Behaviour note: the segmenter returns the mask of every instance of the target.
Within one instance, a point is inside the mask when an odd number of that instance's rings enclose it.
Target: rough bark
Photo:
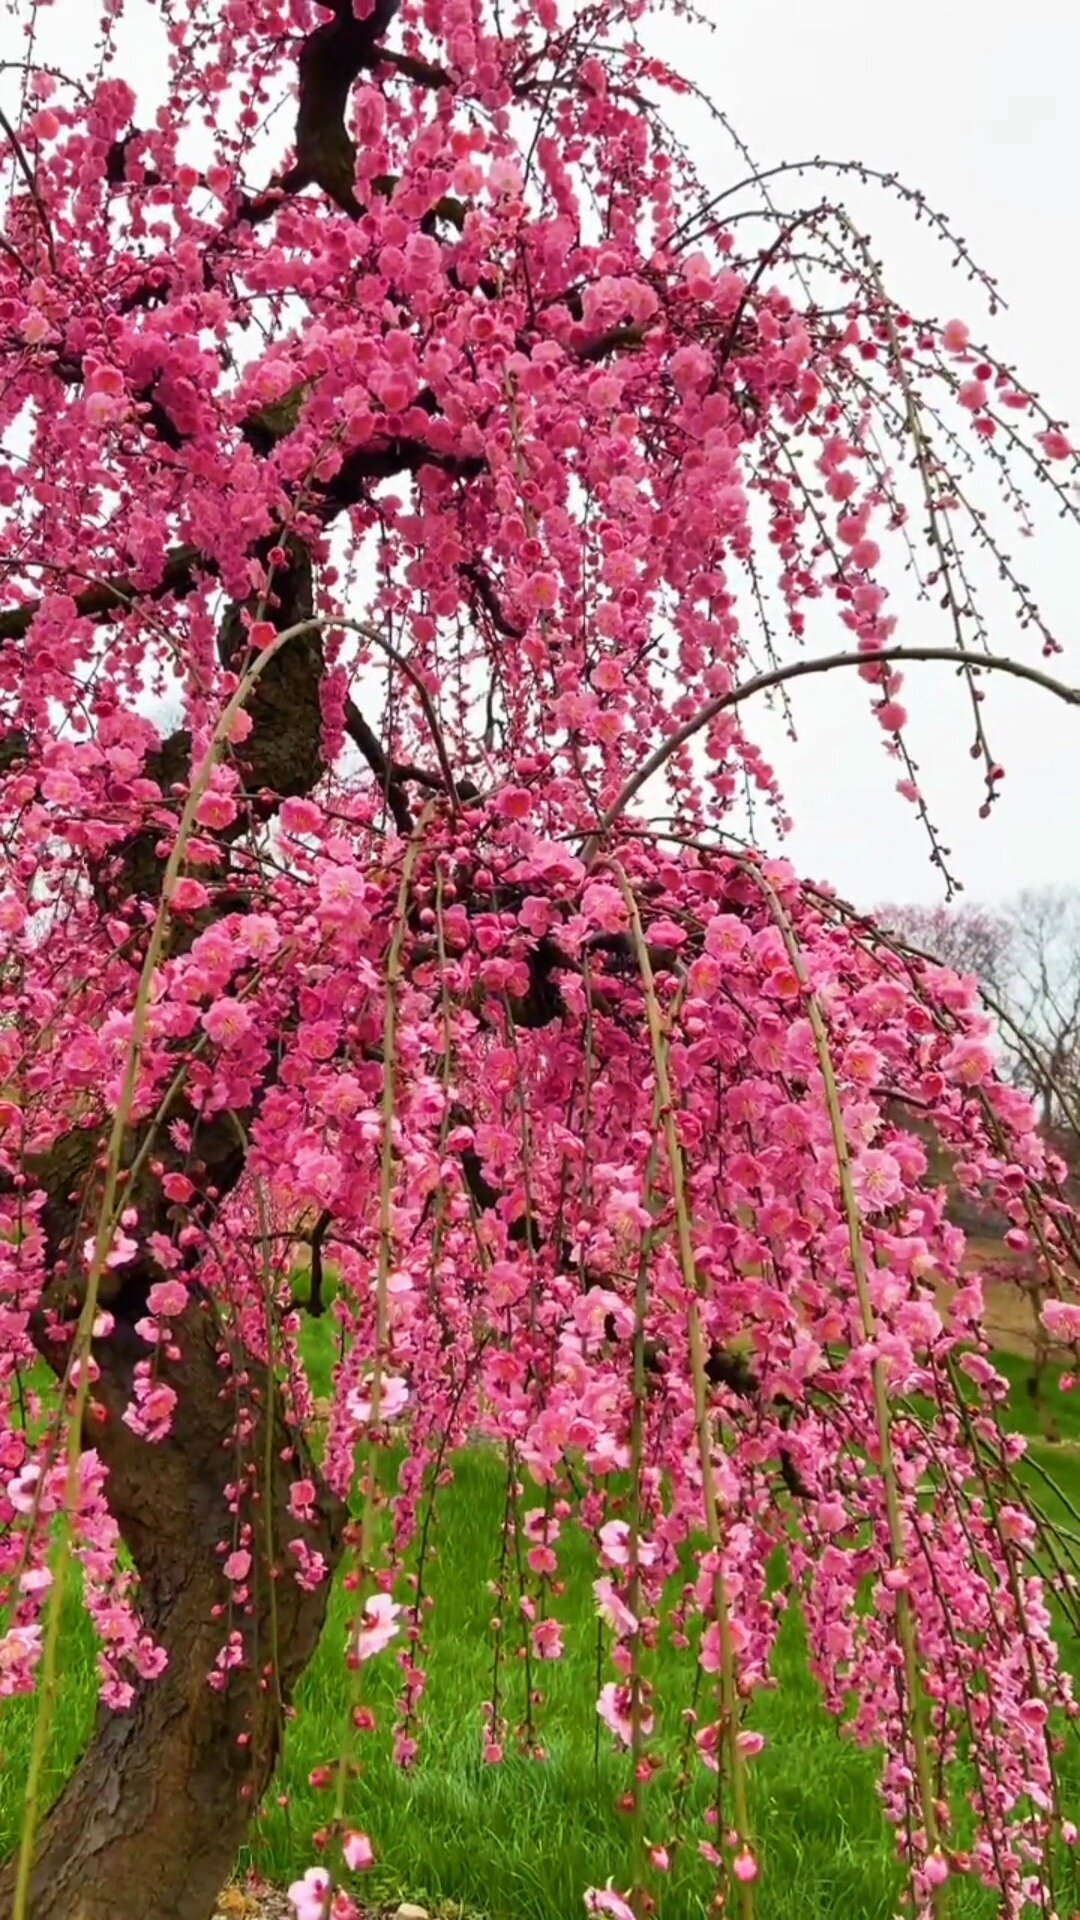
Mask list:
[[[99,1296],[115,1327],[92,1347],[98,1368],[83,1443],[96,1447],[108,1471],[107,1499],[140,1578],[139,1607],[145,1626],[169,1657],[164,1674],[140,1688],[129,1712],[102,1711],[87,1751],[38,1833],[29,1902],[31,1920],[207,1920],[274,1770],[288,1698],[318,1643],[340,1548],[344,1513],[319,1480],[300,1437],[285,1424],[270,1370],[237,1346],[199,1282],[196,1247],[180,1261],[193,1301],[174,1324],[179,1359],[161,1358],[160,1375],[177,1393],[171,1432],[160,1444],[142,1441],[124,1423],[137,1362],[150,1352],[135,1330],[152,1284],[166,1276],[145,1251],[105,1275]],[[146,1127],[132,1127],[124,1146],[125,1202],[137,1214],[136,1241],[143,1249],[155,1233],[171,1240],[189,1215],[205,1225],[244,1175],[246,1137],[256,1113],[200,1115],[181,1078],[136,1176]],[[253,729],[243,747],[242,770],[256,813],[266,817],[284,794],[311,791],[323,769],[320,704],[323,657],[317,634],[300,635],[274,659],[250,705]],[[60,1377],[83,1293],[80,1246],[95,1210],[108,1119],[71,1129],[26,1170],[48,1198],[42,1215],[52,1280],[32,1328],[39,1351]],[[100,900],[153,902],[164,870],[157,827],[134,833],[92,877]],[[225,1488],[246,1474],[241,1511],[253,1529],[249,1601],[237,1608],[221,1557],[234,1542],[234,1521]],[[292,541],[272,616],[280,629],[312,613],[311,565],[305,548]],[[311,1593],[299,1588],[287,1543],[299,1534],[326,1563],[329,1576]],[[163,744],[154,769],[164,786],[190,777],[190,739],[182,730]],[[298,1476],[312,1478],[318,1490],[315,1516],[301,1528],[288,1512],[289,1487]],[[219,1692],[208,1683],[221,1647],[234,1629],[241,1634],[244,1658]],[[223,661],[233,665],[244,646],[240,609],[231,608],[219,637]],[[161,1184],[166,1173],[183,1170],[197,1195],[187,1210],[172,1207]],[[236,896],[227,876],[232,831],[223,834],[223,881],[208,915],[229,910]],[[0,1874],[0,1911],[9,1912],[17,1873],[14,1858]],[[252,1421],[237,1462],[237,1412]]]
[[[288,1700],[318,1642],[342,1540],[343,1509],[322,1485],[302,1438],[287,1427],[268,1368],[240,1349],[198,1281],[194,1254],[185,1265],[192,1302],[173,1324],[179,1359],[162,1358],[160,1375],[178,1395],[171,1433],[151,1444],[133,1434],[121,1418],[131,1401],[134,1367],[149,1351],[135,1330],[160,1269],[144,1254],[106,1275],[101,1296],[115,1322],[109,1335],[92,1343],[99,1374],[92,1388],[84,1442],[95,1447],[108,1471],[107,1501],[139,1573],[141,1618],[169,1659],[163,1675],[140,1688],[128,1713],[101,1712],[87,1752],[40,1830],[31,1885],[31,1920],[207,1920],[274,1769]],[[90,1128],[67,1132],[32,1173],[49,1195],[42,1219],[56,1276],[33,1326],[37,1346],[58,1376],[63,1370],[81,1285],[71,1255],[84,1229],[83,1206],[93,1193],[101,1137]],[[182,1153],[164,1127],[155,1159],[126,1190],[143,1232],[167,1233],[178,1223],[160,1184],[165,1173],[184,1167],[205,1193],[228,1194],[243,1174],[248,1113],[202,1121],[180,1090],[166,1115],[191,1131],[191,1146]],[[220,1570],[236,1526],[224,1489],[238,1477],[237,1415],[251,1416],[239,1469],[247,1477],[242,1506],[253,1532],[248,1604],[230,1609],[232,1589]],[[287,1543],[299,1536],[326,1561],[329,1576],[311,1593],[299,1588]],[[243,1662],[219,1693],[208,1682],[225,1637],[234,1629],[242,1635]],[[287,1509],[290,1485],[303,1476],[318,1488],[315,1515],[301,1527]],[[15,1861],[0,1874],[0,1911],[10,1911]],[[130,1168],[143,1141],[141,1130],[132,1129],[123,1158]]]
[[[142,1618],[169,1656],[165,1673],[141,1688],[129,1713],[101,1712],[89,1748],[40,1830],[28,1909],[36,1920],[207,1920],[272,1774],[281,1741],[282,1711],[319,1640],[329,1595],[329,1578],[313,1593],[296,1586],[285,1545],[300,1531],[332,1568],[340,1553],[341,1512],[324,1493],[316,1520],[300,1529],[287,1511],[288,1486],[294,1476],[314,1470],[278,1410],[266,1408],[267,1372],[248,1363],[248,1395],[262,1403],[249,1457],[264,1461],[266,1420],[272,1420],[273,1485],[254,1494],[257,1551],[248,1616],[230,1617],[218,1549],[232,1531],[223,1488],[230,1475],[235,1403],[218,1362],[223,1332],[208,1302],[191,1306],[176,1327],[184,1358],[167,1369],[179,1397],[170,1438],[153,1446],[132,1435],[119,1417],[130,1396],[131,1368],[146,1348],[124,1324],[95,1350],[103,1371],[94,1396],[107,1418],[88,1435],[109,1468],[109,1501],[140,1574]],[[229,1628],[243,1632],[246,1662],[217,1693],[207,1680]],[[15,1861],[0,1876],[0,1911],[10,1911]],[[279,1458],[289,1446],[295,1450],[291,1464]]]

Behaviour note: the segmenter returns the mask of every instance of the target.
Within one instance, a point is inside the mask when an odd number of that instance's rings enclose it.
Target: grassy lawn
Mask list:
[[[629,1836],[614,1801],[626,1785],[626,1766],[611,1755],[607,1735],[595,1752],[596,1639],[590,1582],[596,1572],[585,1540],[564,1534],[561,1552],[567,1590],[554,1609],[571,1626],[564,1660],[534,1670],[545,1694],[535,1720],[548,1757],[539,1765],[511,1757],[498,1769],[482,1765],[480,1704],[491,1693],[490,1579],[495,1569],[505,1475],[494,1454],[475,1451],[460,1460],[439,1508],[429,1586],[435,1598],[420,1762],[408,1776],[392,1767],[387,1731],[396,1670],[389,1654],[364,1675],[366,1701],[377,1709],[384,1730],[363,1740],[363,1774],[350,1788],[349,1818],[371,1833],[380,1864],[365,1885],[375,1903],[398,1897],[460,1903],[472,1920],[568,1920],[580,1911],[583,1886],[628,1878]],[[823,1713],[805,1663],[800,1621],[793,1613],[783,1627],[774,1666],[779,1687],[756,1702],[751,1723],[766,1735],[767,1747],[751,1768],[754,1828],[763,1862],[757,1911],[768,1920],[891,1920],[901,1882],[875,1797],[875,1760],[843,1738]],[[280,1884],[312,1861],[311,1834],[330,1814],[330,1796],[310,1789],[309,1771],[337,1757],[347,1712],[342,1647],[347,1598],[337,1591],[323,1643],[301,1689],[277,1785],[289,1805],[267,1804],[247,1863]],[[1080,1398],[1050,1391],[1061,1444],[1034,1441],[1032,1479],[1046,1510],[1080,1531],[1080,1407]],[[73,1604],[66,1638],[63,1703],[54,1732],[50,1788],[56,1789],[76,1756],[94,1707],[93,1651],[86,1625]],[[0,1853],[15,1836],[33,1704],[17,1700],[0,1710]],[[693,1682],[689,1661],[662,1644],[651,1665],[668,1752],[674,1751]],[[711,1877],[688,1853],[658,1890],[667,1920],[704,1920]],[[1040,1420],[1026,1393],[1026,1362],[1006,1358],[1014,1424],[1035,1434]],[[994,1914],[994,1898],[964,1883],[953,1883],[948,1911],[963,1920]],[[645,1830],[662,1838],[670,1833],[670,1788],[661,1782],[652,1787]],[[503,1670],[511,1723],[521,1717],[525,1678],[513,1659]],[[1080,1807],[1080,1757],[1073,1747],[1063,1775],[1064,1804]],[[1080,1874],[1068,1868],[1058,1903],[1063,1920],[1080,1901]],[[326,1322],[312,1328],[314,1373],[327,1375]],[[1080,1646],[1070,1644],[1065,1655],[1080,1676]],[[1037,1468],[1049,1470],[1060,1492],[1047,1491]]]

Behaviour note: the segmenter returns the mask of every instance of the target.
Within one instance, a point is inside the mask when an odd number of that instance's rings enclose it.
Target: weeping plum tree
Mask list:
[[[712,200],[664,120],[692,91],[655,57],[638,0],[508,6],[483,0],[171,1],[157,16],[115,0],[88,70],[68,74],[49,12],[27,3],[23,92],[4,122],[0,830],[3,836],[0,1691],[40,1693],[21,1840],[0,1885],[14,1919],[204,1920],[272,1774],[292,1690],[318,1640],[339,1561],[354,1614],[342,1655],[342,1752],[326,1756],[328,1850],[292,1889],[301,1920],[352,1915],[379,1825],[358,1777],[373,1661],[399,1659],[396,1759],[411,1766],[422,1735],[428,1520],[460,1447],[487,1441],[506,1466],[506,1538],[495,1658],[528,1678],[477,1707],[485,1759],[542,1741],[537,1674],[561,1654],[560,1530],[591,1538],[607,1664],[597,1709],[627,1772],[627,1883],[582,1890],[592,1913],[651,1911],[681,1850],[706,1854],[720,1911],[752,1915],[758,1870],[755,1709],[785,1602],[798,1602],[823,1699],[856,1739],[881,1751],[882,1816],[896,1829],[912,1913],[947,1912],[956,1877],[985,1882],[1003,1914],[1053,1913],[1072,1838],[1054,1767],[1074,1704],[1050,1632],[1047,1581],[1076,1613],[1067,1551],[1017,1491],[973,1275],[905,1111],[920,1111],[1039,1248],[1059,1337],[1077,1338],[1072,1227],[1024,1097],[995,1078],[986,1027],[968,983],[899,954],[833,896],[732,837],[744,788],[781,814],[777,780],[753,740],[754,703],[807,671],[857,673],[901,786],[945,859],[906,739],[905,661],[942,660],[968,690],[990,796],[999,781],[983,722],[992,666],[1076,698],[1032,660],[989,654],[971,574],[984,556],[1049,655],[1056,647],[978,502],[982,470],[1023,510],[1025,477],[1070,508],[1066,434],[959,321],[921,323],[889,297],[868,240],[799,170],[730,178]],[[44,1805],[42,1761],[63,1675],[62,1608],[79,1592],[100,1640],[101,1710],[89,1747],[54,1807]],[[336,1267],[342,1348],[321,1468],[302,1437],[312,1409],[287,1277],[303,1235]],[[710,1822],[656,1829],[659,1786],[678,1767],[711,1779]],[[888,583],[909,568],[943,621],[906,645]],[[655,1699],[651,1650],[672,1627],[686,1652],[686,1699]],[[159,68],[137,107],[122,49],[163,17]],[[391,1498],[378,1464],[391,1440],[406,1458]],[[777,1596],[764,1569],[781,1546],[788,1578]]]

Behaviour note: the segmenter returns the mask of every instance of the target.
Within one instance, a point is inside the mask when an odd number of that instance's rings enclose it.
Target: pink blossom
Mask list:
[[[188,1290],[181,1282],[174,1280],[156,1283],[150,1287],[147,1296],[147,1307],[150,1314],[156,1316],[175,1316],[183,1312],[187,1305],[189,1297]]]
[[[614,1584],[608,1578],[600,1578],[593,1583],[593,1590],[596,1597],[598,1611],[607,1624],[621,1637],[629,1637],[637,1632],[639,1623],[632,1611],[625,1603]]]
[[[943,1885],[949,1876],[949,1870],[948,1863],[938,1846],[928,1855],[924,1868],[925,1877],[929,1886],[934,1887]]]
[[[251,1015],[243,1003],[232,997],[224,996],[216,1001],[202,1017],[201,1023],[208,1037],[216,1044],[228,1047],[240,1045],[251,1030]]]
[[[903,1196],[904,1189],[899,1165],[894,1156],[886,1151],[868,1148],[862,1152],[854,1162],[852,1171],[855,1190],[867,1211],[875,1213],[897,1203]]]
[[[950,1046],[942,1057],[942,1070],[958,1083],[965,1086],[977,1086],[985,1084],[992,1076],[994,1063],[991,1049],[986,1041],[973,1037],[961,1037]]]
[[[736,1855],[732,1863],[732,1871],[736,1879],[743,1884],[752,1883],[758,1876],[758,1864],[752,1853],[745,1846]]]
[[[287,1550],[297,1563],[296,1582],[306,1591],[316,1591],[327,1579],[329,1570],[327,1562],[323,1555],[309,1546],[302,1538],[295,1538],[287,1543]]]
[[[707,952],[718,959],[737,959],[742,955],[747,943],[748,936],[746,927],[737,917],[726,913],[712,915],[705,926],[705,947]]]
[[[302,1478],[293,1482],[289,1491],[289,1509],[296,1520],[307,1520],[312,1517],[315,1509],[316,1490],[313,1481],[307,1478]]]
[[[592,926],[604,932],[619,932],[626,926],[628,918],[626,904],[618,887],[609,882],[589,882],[584,889],[581,900],[581,911],[586,921]]]
[[[584,1898],[586,1913],[609,1916],[609,1920],[635,1920],[634,1909],[622,1895],[615,1891],[610,1881],[604,1889],[591,1888],[586,1891]]]
[[[237,804],[232,795],[221,791],[209,791],[201,797],[196,813],[196,817],[199,824],[217,831],[229,826],[235,820],[238,810]]]
[[[1080,1340],[1080,1304],[1056,1300],[1044,1302],[1040,1312],[1040,1318],[1044,1327],[1051,1338],[1063,1342]]]
[[[38,1626],[16,1626],[9,1628],[0,1639],[0,1698],[30,1691],[41,1654],[42,1629]]]
[[[611,1731],[624,1745],[630,1746],[633,1735],[633,1701],[630,1687],[608,1682],[602,1689],[597,1702],[597,1713]],[[646,1737],[652,1733],[655,1719],[651,1710],[641,1702],[638,1711],[638,1724],[641,1734]]]
[[[405,1380],[398,1375],[382,1378],[380,1383],[378,1416],[381,1421],[390,1421],[400,1416],[409,1401],[409,1389]],[[362,1390],[351,1393],[347,1399],[346,1404],[351,1417],[358,1425],[368,1425],[374,1416],[374,1385],[368,1385]]]
[[[361,1623],[353,1637],[353,1650],[357,1661],[365,1662],[385,1649],[398,1632],[397,1619],[402,1607],[383,1592],[367,1598],[363,1611]]]
[[[494,194],[515,194],[521,191],[523,183],[523,175],[517,163],[507,158],[494,160],[488,172],[488,185]]]
[[[290,797],[283,802],[280,809],[280,817],[282,825],[288,832],[298,835],[308,835],[317,834],[322,824],[323,816],[320,808],[308,799]]]
[[[238,940],[244,952],[256,958],[264,959],[275,953],[281,946],[281,934],[275,919],[270,914],[249,914],[244,917],[239,927]]]
[[[523,1263],[519,1265],[509,1261],[495,1261],[485,1274],[485,1287],[492,1306],[497,1309],[510,1308],[529,1291],[530,1279],[528,1270]]]
[[[524,596],[527,605],[534,611],[543,613],[552,611],[558,604],[559,586],[557,576],[551,572],[541,571],[531,576],[525,587]]]
[[[562,1629],[559,1622],[551,1618],[537,1622],[533,1625],[531,1636],[533,1651],[536,1657],[541,1660],[559,1660],[563,1653]]]
[[[174,885],[170,899],[170,903],[174,909],[181,912],[196,911],[206,907],[210,898],[207,887],[191,876],[181,876]]]
[[[37,345],[49,338],[52,330],[46,316],[38,311],[31,311],[23,321],[21,329],[24,340],[31,346]]]
[[[346,1864],[352,1872],[363,1871],[373,1866],[375,1861],[375,1856],[369,1837],[364,1833],[350,1828],[343,1836],[342,1849]]]
[[[606,1522],[599,1530],[598,1537],[605,1560],[610,1566],[625,1567],[629,1562],[629,1527],[627,1522],[619,1520]]]
[[[942,342],[948,353],[961,354],[966,351],[970,338],[969,328],[963,321],[952,319],[945,323],[941,331]]]
[[[343,866],[325,867],[321,872],[318,881],[320,903],[324,916],[343,921],[351,920],[362,905],[367,891],[366,883],[361,873],[355,869]]]
[[[244,1582],[250,1572],[252,1564],[252,1557],[250,1552],[245,1549],[233,1551],[223,1562],[223,1572],[226,1578],[235,1583]]]
[[[296,1911],[296,1920],[327,1920],[328,1906],[331,1888],[330,1876],[325,1869],[316,1867],[307,1869],[301,1879],[291,1884],[286,1892]]]
[[[165,1438],[170,1428],[177,1397],[173,1388],[164,1381],[151,1382],[148,1376],[137,1372],[135,1382],[135,1398],[124,1410],[122,1418],[132,1431],[149,1441],[160,1442]]]

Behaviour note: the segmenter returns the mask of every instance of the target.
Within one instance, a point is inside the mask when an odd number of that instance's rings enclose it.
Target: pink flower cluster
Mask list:
[[[140,131],[132,89],[109,67],[78,89],[29,68],[25,139],[35,192],[10,200],[0,245],[1,425],[0,515],[5,558],[0,703],[0,1695],[34,1687],[53,1579],[51,1529],[66,1495],[63,1427],[78,1406],[86,1436],[71,1527],[110,1707],[123,1710],[165,1662],[141,1624],[104,1467],[134,1446],[171,1465],[191,1440],[185,1365],[209,1340],[233,1434],[222,1458],[212,1690],[250,1682],[263,1590],[282,1579],[318,1593],[330,1567],[316,1537],[322,1484],[299,1445],[285,1446],[278,1565],[260,1559],[261,1383],[272,1378],[294,1430],[314,1417],[289,1279],[303,1242],[333,1263],[336,1360],[321,1478],[374,1511],[379,1448],[405,1445],[386,1526],[349,1535],[351,1732],[368,1730],[367,1663],[395,1647],[395,1757],[411,1767],[422,1750],[432,1525],[456,1456],[479,1440],[508,1464],[482,1753],[544,1755],[541,1669],[568,1645],[560,1556],[573,1528],[591,1541],[606,1665],[594,1710],[641,1787],[667,1765],[664,1710],[641,1673],[662,1624],[685,1654],[698,1702],[686,1749],[707,1773],[753,1768],[762,1737],[729,1721],[766,1685],[783,1605],[799,1605],[822,1697],[852,1738],[885,1753],[880,1792],[925,1914],[974,1816],[964,1858],[1009,1916],[1049,1908],[1057,1739],[1078,1712],[1052,1638],[1040,1523],[1026,1514],[973,1269],[928,1147],[935,1140],[1045,1268],[1047,1333],[1080,1349],[1074,1223],[1025,1099],[1002,1083],[971,981],[903,958],[838,899],[741,843],[742,799],[784,830],[783,798],[742,696],[759,654],[793,659],[812,625],[850,649],[899,779],[945,863],[905,734],[919,695],[885,651],[906,639],[890,589],[923,527],[948,647],[971,598],[959,555],[967,492],[948,476],[949,447],[987,446],[1055,490],[1070,438],[956,320],[925,326],[888,300],[846,221],[822,207],[762,251],[759,201],[716,210],[644,99],[682,89],[637,33],[638,5],[598,4],[585,45],[556,0],[505,13],[484,0],[409,0],[389,12],[395,58],[365,61],[349,98],[345,180],[304,156],[256,196],[246,170],[277,139],[308,7],[238,4],[169,14],[167,105]],[[299,1920],[351,1920],[354,1898],[317,1864],[289,1889]],[[1048,654],[1057,646],[981,510],[972,529]],[[697,1846],[748,1890],[759,1872],[752,1836],[720,1825]],[[641,1903],[609,1886],[587,1891],[586,1909],[625,1920]],[[361,1825],[336,1832],[348,1872],[375,1857]],[[801,296],[805,248],[836,298]],[[77,1355],[75,1325],[93,1273],[98,1310]],[[971,674],[990,801],[1000,786]],[[277,650],[279,634],[313,607],[321,625]],[[680,1834],[650,1841],[651,1871],[665,1872]],[[527,1674],[521,1721],[503,1680],[510,1664]],[[764,1569],[782,1546],[790,1584],[778,1598]],[[650,754],[657,784],[623,805]]]

